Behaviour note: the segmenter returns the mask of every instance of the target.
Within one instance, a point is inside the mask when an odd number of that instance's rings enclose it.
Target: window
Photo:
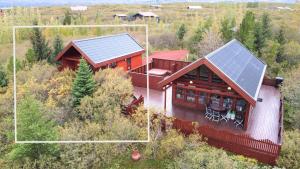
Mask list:
[[[232,98],[228,97],[225,97],[223,101],[223,107],[228,110],[231,109],[232,109],[232,102],[233,104]]]
[[[217,75],[213,73],[212,78],[212,82],[217,83],[222,83],[223,82],[222,79],[220,79]]]
[[[190,102],[195,102],[195,91],[193,90],[188,90],[187,95],[187,101]]]
[[[206,105],[206,100],[207,94],[203,92],[200,92],[199,97],[199,103],[204,105],[205,103]]]
[[[207,81],[208,81],[209,77],[209,72],[208,68],[204,66],[200,66],[199,68],[200,80]]]
[[[116,62],[114,62],[110,64],[110,66],[111,68],[115,68],[117,66]]]
[[[127,58],[126,60],[127,64],[127,70],[130,70],[131,68],[131,58]]]
[[[184,89],[180,88],[177,88],[176,91],[176,98],[179,99],[184,99]]]
[[[191,71],[184,75],[185,78],[191,80],[195,80],[197,77],[197,70],[192,70],[194,71]]]
[[[220,97],[221,99],[220,95],[214,94],[211,96],[211,104],[218,105],[220,104]]]
[[[246,108],[247,103],[246,102],[246,101],[242,99],[238,99],[240,100],[237,100],[236,107],[236,111],[240,112],[244,112]]]

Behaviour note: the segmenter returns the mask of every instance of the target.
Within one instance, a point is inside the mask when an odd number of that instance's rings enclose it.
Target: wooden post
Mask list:
[[[166,111],[166,103],[167,95],[166,97],[167,93],[166,91],[167,89],[165,85],[164,90],[164,111]]]

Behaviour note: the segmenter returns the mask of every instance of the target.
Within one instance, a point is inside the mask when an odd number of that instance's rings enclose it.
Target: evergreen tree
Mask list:
[[[276,34],[276,39],[280,46],[278,50],[278,52],[276,56],[276,62],[279,63],[283,62],[284,60],[284,46],[286,42],[285,33],[284,34],[284,29],[281,27],[277,35]]]
[[[233,39],[234,37],[235,32],[234,31],[236,25],[235,24],[235,20],[233,17],[230,21],[230,18],[226,17],[225,19],[221,21],[221,30],[220,30],[222,34],[222,39],[223,37],[224,42],[227,42]]]
[[[51,56],[48,60],[49,63],[55,63],[55,58],[58,54],[60,52],[63,50],[63,42],[60,36],[58,35],[56,35],[56,36],[53,43],[53,51]]]
[[[54,122],[46,118],[43,114],[45,112],[43,104],[39,101],[30,96],[27,96],[21,100],[17,107],[18,118],[17,129],[17,133],[18,133],[17,137],[18,141],[53,141],[57,140],[58,134]],[[58,149],[57,145],[53,144],[15,144],[12,150],[9,154],[9,158],[12,160],[16,160],[20,161],[24,160],[28,158],[31,160],[39,160],[43,156],[58,156]]]
[[[72,20],[71,14],[68,10],[67,12],[66,10],[63,22],[63,25],[70,25]]]
[[[253,51],[254,51],[254,47],[255,47],[254,43],[255,39],[254,33],[255,23],[255,17],[252,11],[247,11],[244,17],[240,26],[239,32],[238,35],[239,40],[249,49]]]
[[[79,68],[78,68],[75,80],[73,84],[72,92],[73,98],[73,104],[74,106],[78,106],[80,103],[81,99],[85,96],[90,95],[94,92],[95,86],[95,81],[93,77],[93,74],[89,66],[85,60],[83,59],[80,60]]]
[[[255,50],[257,53],[259,57],[261,57],[262,51],[261,51],[265,44],[265,39],[263,35],[263,28],[261,23],[259,21],[258,23],[257,21],[256,26],[254,30],[255,39],[254,44]]]
[[[185,25],[186,24],[181,24],[181,25],[177,31],[176,34],[177,39],[180,41],[182,41],[187,31]]]
[[[8,83],[7,75],[2,66],[0,66],[0,87],[5,87],[9,84]]]
[[[258,22],[257,21],[254,29],[255,39],[254,45],[255,43],[255,49],[259,57],[261,57],[262,53],[262,48],[264,47],[267,40],[270,39],[271,35],[271,21],[268,14],[266,13],[264,13],[260,20]]]
[[[51,54],[51,50],[48,45],[48,43],[45,39],[45,38],[42,33],[40,29],[41,28],[33,28],[32,34],[31,36],[31,40],[32,46],[34,53],[37,58],[38,61],[44,60],[49,58]],[[37,23],[38,22],[34,21],[34,25],[37,25]]]
[[[35,54],[33,50],[33,49],[30,48],[30,50],[29,48],[25,55],[26,61],[30,64],[31,64],[37,61],[37,59]]]
[[[266,13],[265,12],[262,16],[261,20],[262,24],[262,32],[264,39],[268,39],[272,36],[271,25],[271,20],[268,14]]]

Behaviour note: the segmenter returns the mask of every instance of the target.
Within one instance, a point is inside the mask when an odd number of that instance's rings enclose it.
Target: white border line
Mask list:
[[[47,143],[50,144],[54,144],[61,143],[59,144],[72,143],[81,143],[79,144],[86,143],[145,143],[150,142],[150,115],[149,106],[147,106],[147,125],[148,139],[146,140],[101,140],[97,141],[95,140],[71,141],[73,140],[67,141],[18,141],[17,138],[17,112],[16,114],[17,108],[16,87],[16,29],[23,28],[77,28],[82,28],[103,27],[143,27],[145,28],[146,36],[146,52],[147,74],[147,102],[149,102],[149,79],[148,68],[149,70],[148,61],[148,25],[146,24],[138,24],[134,25],[128,24],[122,24],[120,25],[65,25],[53,25],[45,26],[47,25],[21,26],[13,26],[13,67],[14,78],[13,76],[14,81],[13,86],[14,84],[14,129],[15,127],[14,133],[15,143],[20,144],[43,144]]]

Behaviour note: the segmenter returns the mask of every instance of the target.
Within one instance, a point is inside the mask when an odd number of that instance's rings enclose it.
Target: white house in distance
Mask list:
[[[204,7],[200,6],[188,6],[187,9],[192,10],[200,10]]]
[[[71,11],[86,11],[87,10],[87,6],[72,6],[70,7]]]

